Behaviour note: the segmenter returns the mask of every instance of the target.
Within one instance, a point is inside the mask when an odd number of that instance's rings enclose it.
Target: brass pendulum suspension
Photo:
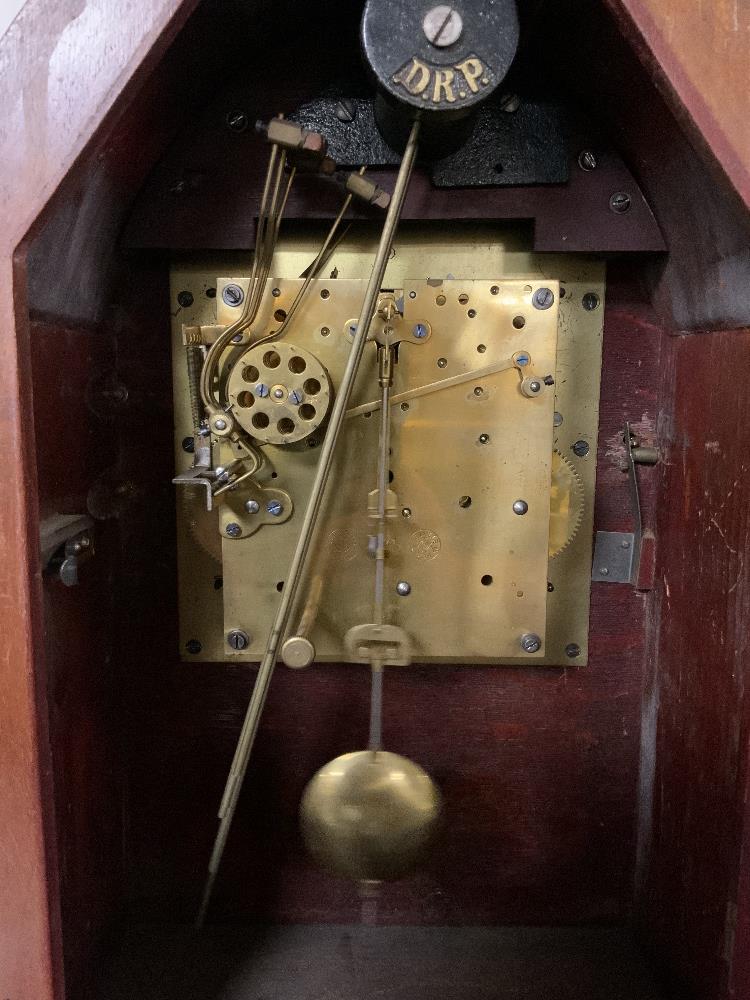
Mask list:
[[[441,801],[437,788],[425,771],[409,759],[382,749],[382,707],[384,666],[393,663],[407,664],[410,660],[408,636],[400,629],[385,622],[385,576],[391,416],[394,352],[389,339],[392,331],[388,321],[384,328],[385,343],[378,345],[378,377],[381,395],[377,472],[376,535],[372,538],[375,562],[373,613],[372,622],[350,630],[360,639],[353,644],[369,658],[371,677],[370,721],[368,750],[345,754],[326,764],[310,781],[304,793],[300,809],[302,829],[309,851],[322,865],[337,873],[370,884],[403,876],[417,865],[432,841],[439,820]],[[400,646],[393,656],[394,639]]]

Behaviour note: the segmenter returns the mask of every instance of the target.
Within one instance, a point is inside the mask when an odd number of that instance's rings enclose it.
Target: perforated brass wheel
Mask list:
[[[244,430],[259,442],[275,444],[293,443],[304,439],[317,430],[327,415],[332,396],[332,387],[327,370],[313,354],[288,342],[276,341],[249,348],[236,363],[228,380],[227,393],[234,417]]]

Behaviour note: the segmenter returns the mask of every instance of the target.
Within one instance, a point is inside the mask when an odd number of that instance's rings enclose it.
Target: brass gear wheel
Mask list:
[[[585,499],[584,486],[579,474],[573,464],[555,448],[552,455],[550,502],[549,549],[549,557],[554,558],[568,546],[577,533],[583,518]]]

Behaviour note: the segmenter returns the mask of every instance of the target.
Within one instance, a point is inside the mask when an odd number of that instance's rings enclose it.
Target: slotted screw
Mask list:
[[[536,653],[541,647],[541,638],[536,634],[528,633],[521,636],[521,646],[524,651],[528,653]]]
[[[532,303],[534,307],[540,310],[545,310],[551,307],[554,302],[554,294],[550,288],[546,287],[539,287],[534,293],[532,299]]]
[[[622,191],[620,192],[615,192],[610,198],[609,205],[611,210],[617,214],[624,214],[630,209],[632,202],[630,194],[626,192]]]

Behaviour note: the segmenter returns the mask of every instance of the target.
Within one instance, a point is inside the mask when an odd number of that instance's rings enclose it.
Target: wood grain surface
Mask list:
[[[4,997],[40,1000],[63,996],[58,883],[59,863],[54,827],[45,661],[42,638],[43,616],[38,554],[38,506],[34,464],[34,445],[26,275],[23,250],[14,264],[16,249],[139,65],[150,55],[156,61],[167,38],[164,33],[180,5],[176,0],[145,0],[125,16],[121,5],[111,0],[95,5],[79,0],[29,0],[0,42],[0,105],[3,117],[0,141],[0,342],[4,362],[0,374],[0,432],[4,446],[5,469],[0,506],[0,718],[0,908],[0,992]]]

